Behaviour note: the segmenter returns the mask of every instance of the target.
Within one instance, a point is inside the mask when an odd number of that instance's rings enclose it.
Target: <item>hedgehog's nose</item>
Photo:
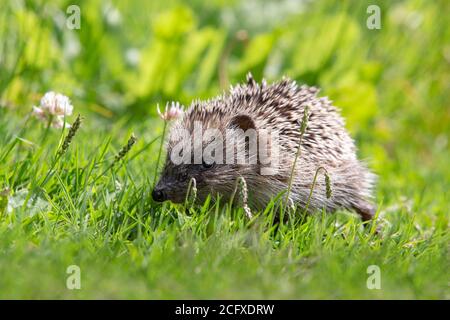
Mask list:
[[[152,192],[152,197],[155,201],[159,202],[163,202],[163,201],[167,200],[167,196],[165,192],[163,191],[158,189],[154,189]]]

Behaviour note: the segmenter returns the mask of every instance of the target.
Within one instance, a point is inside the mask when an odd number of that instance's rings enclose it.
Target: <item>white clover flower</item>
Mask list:
[[[169,103],[166,104],[163,114],[161,111],[159,107],[159,103],[157,106],[157,111],[161,119],[165,121],[169,121],[174,120],[180,117],[183,113],[183,107],[177,102],[171,102],[169,107]]]
[[[52,91],[48,92],[41,98],[39,107],[33,106],[33,110],[32,114],[40,120],[44,122],[48,122],[51,120],[52,127],[57,128],[62,128],[64,125],[64,117],[72,115],[73,111],[73,107],[68,97],[64,95]],[[70,125],[66,124],[65,127],[70,127]]]
[[[44,121],[45,119],[46,121],[46,114],[43,109],[39,108],[40,107],[33,106],[33,110],[32,114],[39,119]]]
[[[40,107],[45,110],[47,110],[50,114],[55,115],[65,115],[67,116],[72,114],[73,110],[73,106],[72,106],[68,97],[61,94],[50,91],[45,94],[42,98],[40,102]]]
[[[64,127],[65,126],[66,128],[70,128],[71,125],[67,123],[64,122],[64,118],[61,116],[57,116],[52,123],[52,126],[57,129],[60,129]]]

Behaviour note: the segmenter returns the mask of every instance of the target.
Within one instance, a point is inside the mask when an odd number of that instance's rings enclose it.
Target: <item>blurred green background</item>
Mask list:
[[[230,85],[243,80],[249,70],[259,80],[264,77],[271,82],[286,74],[299,82],[318,86],[342,109],[350,130],[358,140],[364,156],[371,156],[375,166],[400,165],[399,147],[417,151],[414,156],[422,158],[418,170],[431,163],[433,150],[448,149],[450,113],[448,102],[450,79],[450,30],[448,22],[449,1],[347,1],[337,4],[333,1],[217,1],[50,1],[2,1],[0,17],[0,104],[24,114],[48,90],[60,91],[72,98],[77,109],[98,115],[99,121],[115,119],[119,117],[136,118],[155,115],[155,104],[177,99],[187,106],[192,99],[216,96]],[[370,30],[365,26],[369,15],[366,11],[369,4],[377,4],[381,9],[381,30]],[[81,27],[78,31],[66,28],[67,8],[73,3],[81,8]]]
[[[373,1],[247,0],[174,1],[100,0],[78,1],[2,0],[0,5],[0,152],[6,160],[0,164],[0,188],[9,187],[17,196],[21,188],[29,187],[46,172],[57,143],[57,135],[50,135],[46,143],[39,142],[43,129],[32,121],[16,146],[15,135],[21,134],[24,120],[45,92],[52,90],[68,95],[85,120],[66,161],[60,164],[61,180],[53,178],[45,190],[38,190],[52,206],[47,213],[15,212],[0,222],[0,284],[14,297],[54,297],[55,288],[59,288],[57,297],[74,297],[60,282],[66,266],[78,258],[85,265],[96,265],[86,283],[91,290],[82,292],[79,297],[204,297],[270,297],[274,298],[347,297],[444,297],[448,278],[442,270],[448,269],[448,251],[443,243],[448,240],[450,132],[450,2],[446,0]],[[161,131],[162,123],[156,115],[156,105],[176,100],[188,106],[192,99],[213,97],[243,79],[249,70],[259,80],[275,81],[286,75],[302,83],[317,86],[340,107],[359,149],[359,154],[380,177],[376,197],[380,210],[395,226],[388,242],[373,242],[358,234],[321,242],[321,219],[292,235],[286,231],[281,240],[269,241],[264,232],[256,233],[226,217],[211,240],[204,229],[204,216],[190,219],[170,207],[159,208],[148,202],[158,146],[150,143]],[[131,130],[140,138],[137,150],[115,176],[89,181],[83,188],[76,189],[72,176],[79,166],[102,168],[104,154],[112,143],[111,158],[129,136]],[[375,260],[390,270],[389,290],[381,293],[369,292],[364,286],[366,264]],[[366,25],[368,6],[374,4],[381,8],[381,30],[369,30]],[[81,10],[81,29],[71,31],[66,25],[69,5],[78,5]],[[109,203],[118,180],[126,186],[116,208]],[[87,213],[68,206],[68,198],[89,207]],[[47,270],[40,283],[36,282],[35,269]],[[116,278],[104,280],[104,267]],[[202,260],[196,255],[198,251],[208,257]],[[362,246],[352,239],[364,239]],[[20,272],[22,282],[15,281]],[[197,270],[209,270],[206,275]],[[331,230],[335,221],[329,220]]]

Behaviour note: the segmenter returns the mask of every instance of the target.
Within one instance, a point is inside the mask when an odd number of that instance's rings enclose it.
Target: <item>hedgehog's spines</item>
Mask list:
[[[252,87],[256,85],[257,85],[251,73],[252,72],[248,72],[246,77],[247,83],[248,86]]]
[[[322,165],[329,172],[333,193],[330,199],[326,199],[326,184],[319,181],[314,191],[310,206],[311,209],[320,209],[324,206],[331,211],[340,207],[365,209],[374,183],[374,177],[362,162],[357,159],[355,145],[345,128],[344,119],[340,116],[339,111],[328,98],[318,96],[319,88],[302,85],[286,76],[280,81],[268,85],[264,79],[258,85],[251,73],[247,73],[246,82],[234,86],[230,86],[230,90],[215,98],[206,101],[194,100],[186,111],[182,124],[192,130],[194,121],[201,121],[204,129],[211,128],[225,130],[232,119],[238,115],[248,115],[254,123],[257,130],[264,129],[278,134],[278,142],[280,153],[276,175],[264,176],[244,166],[228,167],[224,171],[217,170],[214,187],[222,191],[232,188],[226,183],[236,174],[244,176],[249,186],[249,191],[255,193],[255,204],[263,205],[279,192],[286,190],[286,183],[298,145],[299,133],[298,121],[302,116],[307,106],[309,110],[308,127],[305,132],[300,146],[301,152],[290,198],[303,206],[306,202],[315,170]]]

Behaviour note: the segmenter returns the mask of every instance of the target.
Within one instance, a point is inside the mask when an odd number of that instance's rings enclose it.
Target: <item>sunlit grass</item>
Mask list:
[[[117,167],[110,166],[127,135],[118,127],[108,130],[97,130],[94,136],[88,118],[67,151],[52,169],[52,157],[63,135],[54,129],[40,145],[33,143],[32,136],[40,137],[46,129],[33,119],[19,141],[13,136],[3,142],[1,176],[12,191],[9,198],[14,210],[2,214],[0,225],[0,246],[3,253],[0,259],[1,286],[3,298],[246,298],[443,298],[446,293],[447,246],[449,239],[447,231],[448,214],[433,214],[433,228],[422,221],[428,213],[423,209],[414,216],[410,210],[400,205],[385,215],[382,234],[378,235],[363,227],[357,216],[346,212],[328,215],[319,212],[315,215],[274,224],[274,202],[250,221],[242,208],[232,209],[207,203],[186,211],[184,206],[155,205],[150,201],[151,182],[155,157],[149,157],[158,146],[151,133],[145,131],[146,124],[132,128],[144,135]],[[66,268],[73,264],[80,266],[82,274],[82,289],[76,292],[66,289]],[[368,265],[379,265],[382,271],[382,290],[369,290],[366,286]],[[422,199],[415,199],[411,205],[415,206],[428,200],[429,195]],[[387,205],[382,205],[381,210],[386,212]]]

